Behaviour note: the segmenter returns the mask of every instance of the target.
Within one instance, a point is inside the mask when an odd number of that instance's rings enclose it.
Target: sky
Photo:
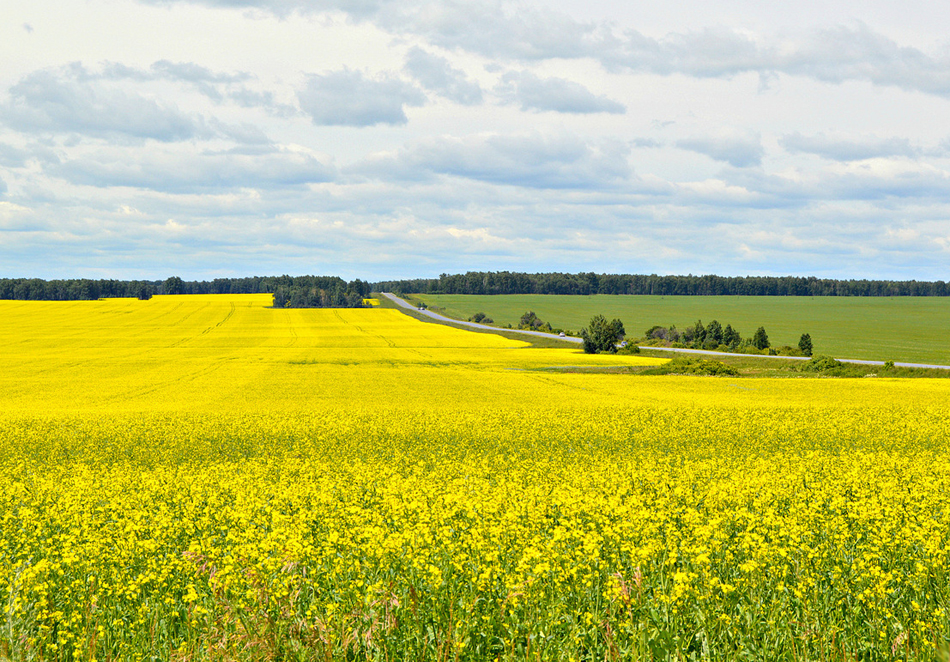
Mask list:
[[[377,0],[6,0],[0,9],[0,277],[162,279],[316,274],[379,280],[479,271],[780,275],[907,280],[950,280],[950,5],[929,0],[807,0],[779,5],[750,0],[639,2],[612,0],[550,0],[546,2]]]

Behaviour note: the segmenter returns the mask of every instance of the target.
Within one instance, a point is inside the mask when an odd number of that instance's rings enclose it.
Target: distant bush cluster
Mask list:
[[[650,370],[650,374],[679,374],[709,376],[740,376],[739,370],[720,361],[690,357],[679,356],[663,365]]]
[[[518,326],[517,328],[521,330],[527,330],[551,333],[555,332],[549,323],[545,322],[538,318],[536,314],[532,311],[528,311],[523,314],[519,320]]]
[[[710,351],[795,356],[811,356],[813,348],[810,334],[802,334],[797,347],[786,346],[772,347],[765,328],[760,325],[751,338],[743,338],[739,331],[728,324],[724,327],[716,319],[705,325],[699,320],[694,324],[680,331],[673,325],[667,327],[656,325],[647,329],[640,343],[647,345],[699,349]]]
[[[476,323],[487,324],[493,324],[494,320],[483,312],[478,312],[470,317],[468,321]]]

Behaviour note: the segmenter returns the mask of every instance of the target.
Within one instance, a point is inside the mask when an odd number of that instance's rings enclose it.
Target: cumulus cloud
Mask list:
[[[929,55],[914,47],[903,46],[861,24],[811,32],[797,38],[778,39],[767,35],[756,35],[725,28],[712,28],[655,39],[632,30],[628,31],[616,49],[606,51],[600,59],[609,68],[665,75],[677,73],[700,78],[727,77],[749,72],[768,77],[777,74],[805,77],[825,82],[840,84],[849,81],[862,81],[943,96],[950,96],[950,57]]]
[[[584,86],[569,80],[555,77],[549,78],[540,78],[529,72],[509,72],[502,76],[499,86],[494,90],[506,101],[520,104],[523,110],[548,111],[579,114],[604,113],[622,114],[626,112],[625,106],[604,96],[596,96]]]
[[[407,123],[404,106],[422,106],[426,100],[423,92],[411,84],[391,75],[384,75],[374,78],[365,77],[361,72],[346,69],[325,74],[309,76],[305,87],[296,93],[301,107],[311,118],[315,125],[337,125],[361,127],[382,124],[394,125]]]
[[[90,71],[77,64],[71,65],[70,70],[79,80],[92,81],[98,80],[131,81],[142,83],[157,81],[166,81],[186,85],[216,103],[230,102],[243,107],[260,107],[275,115],[288,116],[296,114],[296,107],[279,103],[271,91],[262,91],[251,89],[247,84],[255,78],[247,72],[217,72],[193,62],[174,62],[167,60],[158,60],[145,69],[114,62],[106,63],[100,72]]]
[[[40,70],[29,74],[9,89],[9,100],[0,105],[0,122],[19,131],[35,133],[73,133],[112,138],[121,136],[170,142],[210,136],[214,134],[200,117],[183,112],[173,105],[96,81],[81,81],[67,70]]]
[[[726,162],[735,167],[741,168],[760,165],[764,152],[759,134],[753,135],[729,135],[696,137],[679,140],[675,143],[677,147],[702,154],[719,161]]]
[[[25,166],[29,155],[25,151],[4,143],[0,143],[0,165],[11,168],[20,168]]]
[[[193,83],[197,85],[212,84],[231,84],[244,82],[251,79],[251,75],[245,72],[230,73],[216,72],[208,68],[192,62],[174,62],[167,60],[160,60],[155,62],[147,69],[133,67],[120,63],[111,62],[104,65],[101,72],[91,72],[78,65],[73,65],[73,69],[80,75],[88,79],[137,80],[141,81],[162,80],[169,80]]]
[[[594,144],[574,136],[546,136],[539,134],[515,135],[486,134],[460,138],[443,136],[422,141],[396,152],[373,155],[350,169],[351,173],[388,179],[425,178],[435,174],[530,188],[554,189],[565,188],[608,188],[632,177],[627,158],[629,149],[617,144]]]
[[[369,16],[377,13],[386,0],[139,0],[144,4],[162,5],[181,4],[195,4],[210,7],[245,10],[250,9],[256,9],[266,11],[280,17],[286,17],[296,13],[303,14],[310,14],[331,11],[343,11],[355,17]]]
[[[950,97],[950,57],[944,54],[933,56],[911,46],[903,46],[861,23],[814,31],[797,38],[750,33],[728,28],[711,28],[683,33],[672,33],[658,39],[632,29],[618,31],[612,24],[577,21],[568,15],[545,7],[526,6],[500,0],[483,0],[471,2],[409,1],[402,2],[325,0],[139,0],[155,4],[187,3],[238,9],[257,8],[283,17],[295,12],[309,14],[341,11],[355,21],[368,21],[395,34],[420,36],[432,44],[452,50],[463,50],[493,59],[529,60],[593,58],[609,69],[666,75],[679,74],[696,77],[727,77],[751,71],[767,77],[777,74],[802,76],[833,83],[857,80]]]
[[[51,174],[75,184],[99,187],[133,187],[174,193],[225,190],[237,188],[271,189],[297,187],[309,184],[332,181],[336,176],[336,170],[327,160],[305,151],[260,147],[195,153],[179,150],[150,150],[146,153],[129,154],[126,150],[114,148],[100,150],[91,154],[70,160],[50,169]]]
[[[568,15],[545,8],[496,0],[485,0],[473,2],[421,2],[387,3],[370,18],[384,29],[402,32],[408,31],[425,37],[430,43],[450,49],[460,49],[492,58],[530,60],[565,58],[596,57],[607,49],[612,50],[616,39],[608,26],[576,21]]]
[[[810,153],[829,159],[839,161],[850,161],[892,156],[915,157],[921,152],[905,138],[871,138],[851,139],[830,137],[822,133],[812,136],[806,136],[796,132],[782,137],[779,141],[783,148],[792,153]]]
[[[418,47],[412,47],[407,54],[404,70],[414,78],[426,89],[457,103],[464,105],[476,105],[481,103],[483,96],[481,86],[475,81],[469,80],[463,71],[452,67],[447,59],[430,53]]]

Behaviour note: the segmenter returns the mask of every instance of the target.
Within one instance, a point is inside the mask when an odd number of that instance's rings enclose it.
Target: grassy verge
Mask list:
[[[764,377],[787,378],[950,378],[950,371],[937,369],[915,368],[888,365],[882,366],[842,363],[832,364],[818,370],[803,369],[807,362],[778,357],[762,356],[683,355],[650,348],[641,348],[641,354],[645,356],[671,359],[669,363],[659,366],[573,366],[544,368],[539,370],[580,374],[593,373],[655,375],[697,375],[759,378]],[[384,297],[380,297],[380,307],[398,309],[402,312],[427,323],[442,324],[478,333],[494,333],[510,339],[527,342],[536,347],[558,347],[577,348],[574,343],[526,335],[500,328],[496,330],[476,329],[464,325],[447,323],[432,319],[418,311],[402,308]],[[428,298],[409,295],[405,298],[417,307]],[[446,311],[436,306],[429,306],[429,310],[445,315]]]
[[[617,295],[576,296],[566,295],[420,295],[415,299],[451,318],[466,319],[477,312],[484,312],[500,325],[515,324],[525,311],[534,311],[538,317],[553,326],[576,331],[586,326],[595,314],[622,319],[630,337],[640,336],[650,326],[675,324],[681,330],[699,319],[707,324],[714,319],[738,329],[743,337],[751,337],[758,326],[765,326],[772,346],[797,346],[801,334],[809,333],[814,343],[814,352],[856,359],[939,364],[950,364],[950,297],[802,297],[684,296],[676,297]]]
[[[564,348],[577,349],[577,344],[566,341],[524,334],[501,328],[491,330],[475,328],[462,324],[455,324],[434,319],[417,310],[410,310],[397,305],[386,297],[374,295],[373,296],[379,298],[379,308],[395,309],[424,323],[441,324],[471,332],[501,335],[506,338],[527,343],[532,347],[541,348]],[[417,308],[421,302],[418,298],[410,295],[405,298]],[[440,308],[429,306],[430,311],[443,315],[445,314]]]

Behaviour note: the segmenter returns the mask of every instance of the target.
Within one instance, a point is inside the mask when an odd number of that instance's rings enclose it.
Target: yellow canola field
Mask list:
[[[4,370],[0,382],[0,401],[7,412],[91,411],[101,415],[122,411],[305,411],[315,406],[340,406],[342,401],[366,404],[425,404],[446,395],[460,393],[477,398],[505,394],[516,398],[523,384],[544,378],[538,375],[511,378],[512,371],[567,365],[658,364],[661,360],[636,357],[588,356],[579,350],[539,349],[495,335],[464,332],[441,325],[420,323],[392,309],[270,309],[271,295],[184,295],[155,297],[147,302],[131,299],[67,302],[0,302],[0,346],[4,347]]]
[[[524,343],[417,322],[393,310],[272,310],[267,296],[216,295],[67,303],[1,302],[0,476],[0,659],[388,659],[423,660],[816,659],[942,659],[950,634],[950,529],[949,380],[763,380],[558,373],[549,366],[638,363],[650,360],[531,348]]]

